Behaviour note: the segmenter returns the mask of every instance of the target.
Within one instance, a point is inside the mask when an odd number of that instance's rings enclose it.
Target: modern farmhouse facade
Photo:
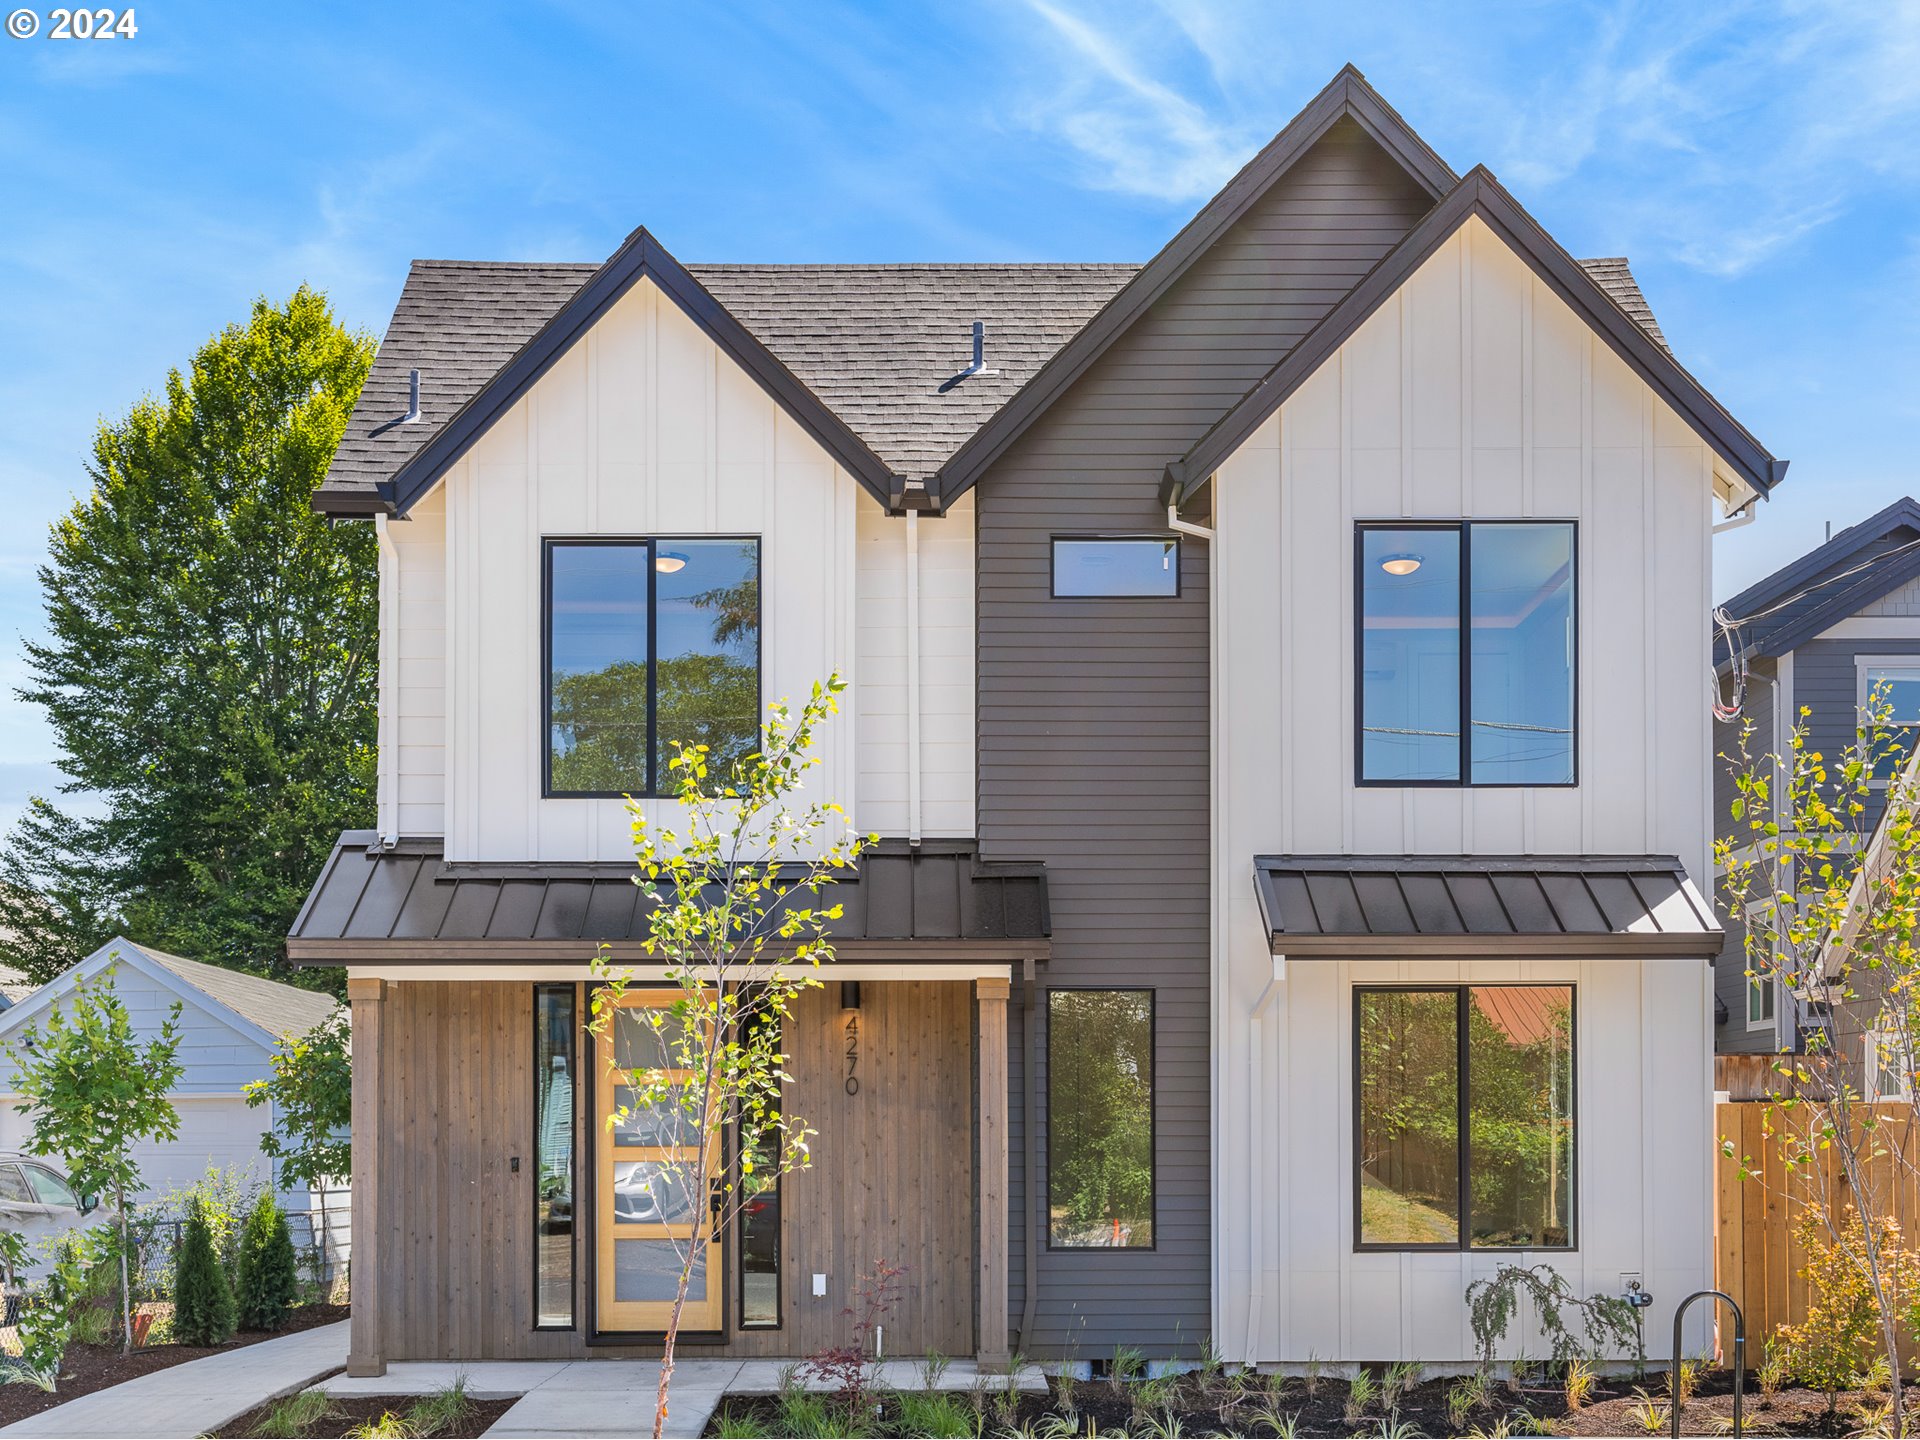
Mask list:
[[[1674,361],[1623,261],[1572,261],[1483,169],[1457,176],[1348,68],[1147,265],[682,265],[642,230],[601,267],[417,262],[317,507],[381,531],[380,827],[343,837],[289,938],[295,960],[348,966],[357,1036],[354,1361],[623,1353],[656,1340],[663,1316],[659,1241],[622,1192],[643,1156],[604,1124],[618,1077],[581,1031],[595,946],[639,954],[623,794],[650,794],[668,738],[746,744],[760,706],[838,669],[852,684],[812,785],[885,840],[844,883],[838,963],[793,1021],[791,1107],[819,1129],[812,1168],[788,1177],[703,1280],[693,1344],[737,1354],[800,1355],[844,1339],[842,1311],[876,1260],[907,1267],[888,1351],[1099,1359],[1120,1345],[1260,1362],[1468,1358],[1464,1287],[1515,1254],[1557,1265],[1581,1291],[1617,1293],[1630,1277],[1671,1298],[1710,1282],[1711,960],[1722,938],[1697,884],[1710,873],[1710,526],[1761,498],[1785,470]]]

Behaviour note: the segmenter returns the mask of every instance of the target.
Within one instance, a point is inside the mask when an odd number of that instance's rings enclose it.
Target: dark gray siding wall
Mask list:
[[[1023,436],[981,481],[978,492],[978,820],[983,859],[1041,859],[1047,864],[1054,936],[1043,985],[1151,987],[1156,994],[1157,1247],[1151,1251],[1041,1250],[1035,1324],[1017,1343],[1030,1356],[1110,1357],[1115,1344],[1142,1344],[1151,1356],[1194,1351],[1210,1330],[1209,649],[1207,545],[1189,538],[1182,546],[1182,594],[1175,601],[1049,599],[1049,540],[1055,534],[1165,531],[1156,493],[1161,471],[1237,401],[1430,208],[1426,196],[1349,120],[1328,134]],[[1018,1328],[1024,1303],[1020,1135],[1015,1134],[1011,1322]],[[1015,1030],[1014,1085],[1023,1083]]]
[[[1837,759],[1856,739],[1856,728],[1859,722],[1858,663],[1859,656],[1920,656],[1920,639],[1813,640],[1794,650],[1795,705],[1811,707],[1809,736],[1813,747],[1830,759]]]
[[[1754,761],[1774,752],[1775,664],[1771,661],[1758,661],[1745,694],[1742,720],[1714,723],[1714,823],[1716,836],[1732,838],[1735,831],[1730,808],[1737,793],[1734,780],[1745,718],[1751,718],[1754,729],[1747,743]],[[1714,887],[1710,898],[1728,935],[1715,969],[1715,994],[1728,1013],[1726,1022],[1715,1027],[1717,1053],[1756,1053],[1776,1050],[1775,1031],[1747,1028],[1745,929],[1742,918],[1731,910],[1715,876],[1707,876],[1702,885]],[[1722,702],[1732,699],[1730,685],[1722,683]]]

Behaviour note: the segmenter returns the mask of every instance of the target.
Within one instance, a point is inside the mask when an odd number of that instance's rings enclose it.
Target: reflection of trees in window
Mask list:
[[[1048,996],[1048,1184],[1052,1245],[1150,1247],[1153,1243],[1154,1175],[1152,1101],[1152,996],[1150,991],[1062,990]]]
[[[554,675],[549,699],[552,735],[552,786],[555,790],[618,793],[647,788],[647,669],[644,662],[623,660],[592,672]]]
[[[1462,1243],[1461,1210],[1466,1207],[1465,1243],[1477,1248],[1570,1246],[1573,1145],[1572,988],[1524,985],[1357,991],[1359,1237],[1362,1244],[1456,1246]]]

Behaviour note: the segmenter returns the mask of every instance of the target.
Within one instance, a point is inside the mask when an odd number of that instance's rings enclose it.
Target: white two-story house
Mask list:
[[[418,262],[317,506],[381,531],[380,825],[342,838],[288,942],[296,960],[348,966],[356,1026],[354,1361],[643,1353],[664,1323],[669,1235],[623,1202],[646,1137],[604,1124],[622,1075],[583,1033],[593,950],[639,955],[624,795],[665,819],[660,756],[674,738],[749,747],[762,706],[838,669],[852,684],[813,785],[885,841],[844,884],[838,963],[792,1021],[790,1109],[818,1129],[811,1169],[789,1176],[704,1268],[686,1330],[694,1349],[798,1356],[845,1340],[843,1309],[876,1260],[907,1267],[888,1352],[1098,1358],[1120,1345],[1257,1362],[1469,1358],[1464,1288],[1503,1261],[1552,1263],[1583,1293],[1618,1293],[1631,1277],[1668,1299],[1710,1282],[1712,969],[1722,939],[1708,904],[1710,527],[1760,499],[1785,471],[1671,355],[1623,261],[1574,262],[1485,170],[1452,171],[1352,69],[1344,71],[1147,265],[683,265],[641,230],[601,266]]]

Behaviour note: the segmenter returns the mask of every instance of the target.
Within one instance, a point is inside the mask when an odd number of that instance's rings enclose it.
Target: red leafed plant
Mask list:
[[[814,1352],[801,1365],[800,1374],[807,1379],[829,1383],[833,1387],[834,1401],[850,1415],[863,1414],[868,1406],[873,1377],[873,1344],[886,1316],[899,1299],[901,1282],[907,1268],[880,1258],[856,1287],[854,1302],[841,1312],[853,1320],[851,1343]]]

